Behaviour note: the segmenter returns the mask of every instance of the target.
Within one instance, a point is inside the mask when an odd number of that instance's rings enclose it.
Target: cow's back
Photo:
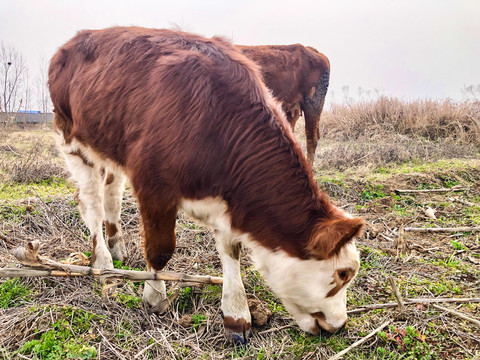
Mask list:
[[[177,157],[184,149],[179,143],[188,144],[191,137],[195,137],[195,143],[205,138],[204,134],[213,134],[212,128],[218,126],[217,121],[235,121],[240,119],[220,119],[218,112],[233,112],[243,104],[238,104],[239,94],[249,101],[263,102],[263,91],[254,66],[242,63],[243,59],[228,42],[215,38],[206,40],[194,35],[166,30],[131,28],[113,28],[102,30],[81,32],[58,51],[51,61],[49,72],[49,83],[52,100],[57,114],[56,125],[63,133],[67,142],[75,139],[93,148],[123,166],[127,163],[129,155],[141,151],[142,143],[147,144],[151,141],[162,144],[156,151],[164,150],[166,156],[175,150]],[[236,102],[229,102],[228,92],[234,93]],[[242,58],[231,61],[236,55]]]
[[[327,88],[330,65],[327,57],[312,47],[306,47],[300,44],[289,45],[237,46],[245,55],[254,61],[260,66],[265,83],[272,92],[274,96],[287,106],[303,101],[303,96],[311,91],[312,87],[317,87],[326,73]]]

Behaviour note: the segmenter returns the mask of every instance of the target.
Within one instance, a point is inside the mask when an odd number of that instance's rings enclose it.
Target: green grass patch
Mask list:
[[[191,287],[186,287],[182,289],[181,289],[178,297],[177,298],[177,304],[179,311],[184,312],[190,309],[192,309],[193,306],[192,299],[193,292]]]
[[[404,282],[399,279],[399,287],[401,293],[408,293],[408,297],[429,296],[433,295],[437,296],[454,296],[463,294],[463,291],[456,281],[446,279],[442,277],[433,281],[429,279],[420,278],[414,274],[409,280]]]
[[[217,285],[208,284],[201,289],[201,293],[200,297],[204,299],[206,303],[213,304],[215,304],[221,301],[222,295],[222,287]]]
[[[410,359],[423,360],[436,359],[437,357],[432,350],[427,340],[427,335],[421,333],[412,326],[408,326],[404,329],[399,328],[394,326],[390,326],[388,331],[378,333],[377,336],[381,342],[381,346],[376,348],[376,354],[379,359]]]
[[[379,199],[383,198],[387,196],[383,191],[383,185],[379,185],[367,184],[366,189],[362,191],[359,195],[361,199],[365,202],[371,201],[372,200]]]
[[[36,183],[25,184],[17,183],[12,183],[12,182],[0,184],[0,201],[2,200],[10,202],[21,200],[26,198],[40,196],[43,200],[62,196],[66,196],[72,193],[75,189],[72,184],[61,178],[55,177]]]
[[[302,359],[307,354],[315,350],[319,346],[320,342],[322,342],[330,340],[330,337],[328,340],[322,337],[308,334],[299,329],[294,328],[286,330],[290,336],[291,340],[291,344],[285,347],[285,351],[291,354],[292,358],[297,359]],[[328,341],[326,345],[330,345]]]
[[[31,292],[30,288],[26,285],[18,278],[11,278],[0,284],[0,308],[8,308],[22,305],[29,302],[31,296]]]
[[[193,331],[197,331],[199,329],[200,325],[204,324],[207,320],[207,317],[203,314],[193,314],[192,317],[192,329]]]
[[[95,346],[101,339],[93,331],[95,324],[103,323],[104,317],[71,307],[59,308],[54,307],[49,310],[55,313],[56,319],[52,319],[49,330],[37,333],[34,339],[28,341],[21,346],[17,353],[42,359],[93,359],[97,357],[97,351]],[[39,310],[39,316],[44,310]]]

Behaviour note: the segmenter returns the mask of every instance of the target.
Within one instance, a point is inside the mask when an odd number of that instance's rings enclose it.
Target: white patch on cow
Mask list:
[[[113,264],[110,252],[107,248],[103,235],[102,227],[105,213],[103,203],[104,196],[103,185],[103,179],[101,178],[99,168],[104,164],[100,157],[89,148],[81,144],[74,138],[71,143],[67,144],[61,134],[57,135],[57,144],[60,151],[64,157],[65,161],[79,192],[79,209],[83,219],[90,232],[91,237],[96,239],[96,245],[94,249],[92,268],[113,268]],[[85,161],[92,165],[85,164]],[[81,156],[77,155],[81,153]]]
[[[325,315],[326,321],[333,329],[339,329],[347,320],[346,307],[346,285],[333,296],[327,297],[328,292],[335,287],[334,274],[337,269],[350,268],[357,272],[360,264],[359,257],[354,242],[349,243],[342,248],[338,256],[325,260],[320,261],[312,259],[302,260],[288,255],[285,251],[278,249],[274,251],[264,247],[255,241],[248,240],[245,245],[252,249],[252,256],[257,269],[265,278],[267,282],[282,301],[289,312],[296,320],[299,325],[304,331],[311,332],[316,328],[316,320],[310,315],[321,311]]]
[[[189,216],[208,226],[220,231],[225,232],[231,231],[231,225],[230,216],[228,212],[228,206],[225,201],[218,197],[216,198],[209,197],[199,200],[183,199],[180,203],[180,208]]]

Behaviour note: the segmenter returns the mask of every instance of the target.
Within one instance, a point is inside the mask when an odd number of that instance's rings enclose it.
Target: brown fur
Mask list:
[[[105,185],[109,185],[113,183],[114,179],[114,175],[112,173],[108,173],[108,174],[105,179]]]
[[[305,117],[305,129],[307,141],[307,153],[309,162],[312,166],[319,137],[319,122],[329,84],[330,66],[328,58],[311,47],[305,47],[299,44],[289,45],[249,46],[237,46],[242,52],[260,66],[266,84],[276,98],[281,101],[289,122],[293,129],[302,111]]]
[[[97,242],[96,235],[93,235],[92,240],[92,245],[91,262],[92,266],[95,263],[96,259],[96,253],[95,251]]]
[[[113,237],[117,234],[118,230],[116,225],[115,223],[111,223],[107,221],[105,221],[105,232],[107,237]]]
[[[246,321],[246,320],[242,318],[235,320],[233,317],[229,316],[225,316],[224,321],[224,326],[227,333],[231,332],[232,333],[242,334],[246,339],[248,331],[251,327],[251,324]]]
[[[75,150],[77,151],[70,152],[69,154],[74,156],[78,156],[82,161],[84,164],[90,167],[92,167],[95,165],[85,157],[85,155],[79,150]]]
[[[123,168],[129,177],[138,201],[144,229],[145,253],[150,266],[160,270],[170,258],[175,247],[175,219],[180,199],[202,199],[206,197],[220,197],[226,201],[234,229],[251,235],[254,240],[271,249],[279,248],[298,258],[327,258],[358,232],[361,220],[339,219],[335,209],[324,193],[320,192],[304,157],[283,114],[268,93],[256,65],[225,40],[217,37],[207,39],[191,34],[166,30],[117,27],[103,30],[82,31],[60,49],[52,59],[49,70],[49,86],[56,113],[55,125],[69,142],[75,139]],[[329,230],[333,220],[342,225]]]
[[[329,324],[326,320],[325,314],[322,311],[310,314],[313,318],[315,318],[318,324],[325,330],[332,333],[336,332],[338,329],[335,328]],[[314,333],[318,334],[320,333],[320,329],[317,325],[312,331]]]
[[[346,269],[339,269],[335,271],[334,275],[334,279],[331,284],[335,284],[335,287],[330,290],[327,294],[326,297],[330,297],[334,296],[355,276],[355,272],[354,270],[349,268],[344,268]]]

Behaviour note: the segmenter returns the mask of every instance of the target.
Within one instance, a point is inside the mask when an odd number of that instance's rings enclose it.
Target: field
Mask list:
[[[403,232],[402,228],[443,228],[480,226],[480,103],[472,101],[463,103],[424,101],[406,103],[395,99],[381,98],[376,101],[351,105],[335,105],[322,116],[322,135],[314,167],[315,178],[337,205],[367,220],[366,232],[357,242],[362,262],[360,273],[348,292],[348,309],[353,311],[345,328],[336,334],[307,335],[300,330],[252,265],[248,251],[242,250],[242,274],[247,293],[257,306],[254,315],[256,321],[267,320],[263,325],[255,325],[249,347],[237,347],[225,342],[220,308],[221,290],[220,286],[182,287],[174,282],[166,285],[173,301],[165,316],[150,315],[141,303],[142,283],[124,282],[107,298],[102,298],[102,285],[89,278],[44,278],[0,279],[0,354],[3,359],[242,359],[327,359],[367,335],[386,321],[392,322],[361,345],[348,351],[343,359],[480,359],[480,302],[457,302],[453,299],[480,298],[480,232]],[[88,232],[81,220],[73,196],[74,190],[54,145],[52,130],[48,128],[16,129],[0,129],[0,267],[18,267],[9,251],[32,240],[41,240],[41,254],[59,261],[78,251],[90,256]],[[177,250],[166,269],[193,274],[222,275],[211,231],[179,215],[177,225]],[[131,190],[126,188],[122,217],[129,257],[119,268],[145,269],[138,226],[138,212]],[[371,304],[396,303],[388,278],[392,276],[403,299],[448,299],[452,302],[409,304],[403,312],[393,307],[354,312]],[[449,192],[399,193],[394,190],[430,190],[450,188]],[[301,119],[295,133],[304,142]],[[459,312],[478,323],[447,312],[444,308]],[[435,211],[435,220],[425,214],[429,207]]]

